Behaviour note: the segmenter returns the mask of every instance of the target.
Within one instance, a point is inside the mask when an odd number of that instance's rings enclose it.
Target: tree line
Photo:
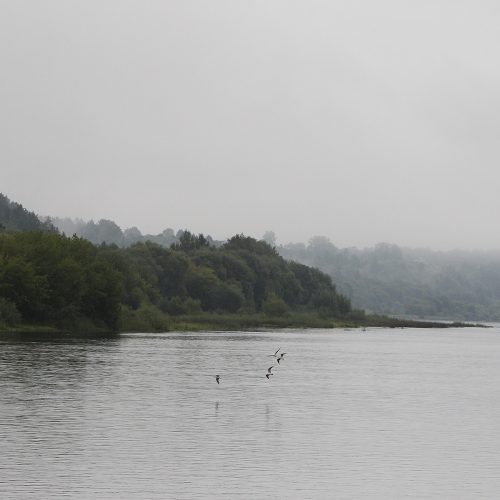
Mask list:
[[[500,321],[500,257],[499,253],[473,252],[434,252],[430,250],[404,248],[384,243],[365,249],[349,248],[339,249],[327,238],[318,236],[311,239],[308,244],[294,243],[278,246],[273,232],[268,230],[262,238],[284,258],[317,268],[328,275],[337,286],[340,294],[352,300],[353,306],[373,313],[424,318],[488,321]],[[41,230],[78,236],[99,246],[103,243],[127,249],[138,243],[149,246],[151,241],[160,246],[190,254],[197,236],[187,233],[183,239],[185,231],[168,229],[157,235],[144,235],[136,228],[130,228],[123,231],[112,221],[102,219],[97,222],[54,218],[42,221],[34,214],[0,194],[0,231],[16,231]],[[196,301],[183,300],[184,292],[179,295],[162,297],[161,302],[149,299],[141,303],[162,307],[160,311],[183,311],[187,314],[200,309],[200,303],[206,308],[213,299]],[[196,251],[214,247],[223,247],[224,241],[214,241],[209,235],[196,242]],[[274,301],[276,311],[295,307],[290,303],[281,304],[270,291],[266,308]],[[155,317],[155,311],[144,305],[138,310],[144,316]],[[240,311],[259,310],[259,294],[257,293],[257,309],[247,308],[248,299],[243,300]],[[122,318],[127,311],[130,319],[137,319],[137,310],[122,309]],[[161,317],[157,316],[160,325]]]
[[[171,228],[164,229],[161,233],[155,234],[143,234],[137,227],[133,227],[123,230],[113,221],[105,219],[101,219],[97,222],[78,219],[51,217],[50,221],[60,232],[69,235],[75,234],[97,245],[104,243],[110,244],[114,244],[120,247],[128,247],[136,243],[150,241],[166,247],[178,243],[184,231],[180,230],[175,231]],[[224,243],[213,241],[210,236],[205,236],[214,245]]]
[[[159,329],[168,328],[168,319],[176,316],[202,313],[219,314],[265,314],[271,316],[282,316],[299,311],[333,318],[346,316],[351,310],[350,300],[338,293],[329,276],[317,270],[295,262],[286,262],[269,243],[238,234],[217,247],[207,237],[185,231],[170,249],[152,242],[137,243],[127,248],[104,244],[97,246],[78,236],[67,237],[56,232],[36,230],[32,231],[4,231],[0,233],[0,323],[51,325],[71,329],[99,328],[106,330],[122,330],[146,314],[149,321],[157,317]]]

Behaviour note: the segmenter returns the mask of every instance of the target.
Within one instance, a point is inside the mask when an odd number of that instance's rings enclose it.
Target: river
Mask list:
[[[11,499],[277,499],[497,498],[500,494],[500,328],[435,330],[395,329],[129,334],[105,338],[52,338],[32,336],[0,336],[0,498]],[[287,354],[279,366],[271,355],[279,348]],[[274,376],[264,377],[272,364]]]

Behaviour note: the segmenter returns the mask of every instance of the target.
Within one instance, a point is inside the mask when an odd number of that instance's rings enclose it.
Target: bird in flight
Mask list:
[[[273,354],[268,356],[272,356],[276,357],[278,352],[279,352],[281,348],[277,348],[279,349]]]
[[[268,368],[268,374],[267,372],[266,377],[268,380],[270,376],[274,375],[275,374],[271,373],[271,371],[273,367],[274,366],[272,366]]]
[[[288,354],[286,353],[281,353],[280,357],[277,358],[278,365],[280,362],[280,361],[284,359],[285,354]]]
[[[218,385],[220,382],[219,383],[220,377],[218,374],[215,376],[215,378]]]

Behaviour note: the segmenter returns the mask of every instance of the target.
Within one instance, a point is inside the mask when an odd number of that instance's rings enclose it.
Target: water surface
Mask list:
[[[52,339],[32,337],[0,337],[0,498],[17,499],[63,498],[92,499],[195,499],[246,498],[250,499],[477,498],[498,498],[500,486],[500,329],[413,330],[285,331],[275,332],[133,334],[103,339]],[[279,347],[288,354],[269,381],[264,377],[268,367],[276,363],[270,355]],[[214,381],[217,372],[221,377],[220,386]]]

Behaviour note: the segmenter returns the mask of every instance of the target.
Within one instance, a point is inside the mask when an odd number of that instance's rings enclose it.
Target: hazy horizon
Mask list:
[[[158,234],[165,228],[184,229],[222,239],[241,233],[260,238],[267,230],[275,231],[278,243],[305,242],[315,235],[327,236],[337,247],[370,247],[380,242],[439,250],[464,249],[500,250],[500,239],[491,222],[500,209],[500,152],[496,141],[500,127],[500,68],[498,63],[500,4],[444,0],[409,3],[394,0],[337,2],[315,1],[181,1],[140,3],[129,1],[26,1],[3,1],[0,19],[0,56],[3,78],[0,88],[1,193],[41,215],[114,221],[123,229],[135,226],[144,234]]]

